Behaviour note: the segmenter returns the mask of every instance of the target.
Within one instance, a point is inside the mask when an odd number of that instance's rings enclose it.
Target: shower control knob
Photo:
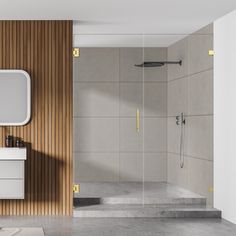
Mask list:
[[[180,123],[180,116],[176,116],[176,125],[179,125]]]

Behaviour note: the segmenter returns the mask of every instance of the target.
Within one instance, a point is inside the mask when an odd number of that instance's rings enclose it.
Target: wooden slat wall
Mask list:
[[[16,137],[20,137],[27,143],[28,153],[25,170],[25,184],[26,192],[24,200],[0,200],[0,215],[72,215],[72,172],[73,168],[72,163],[72,21],[0,21],[0,69],[24,69],[30,74],[32,85],[32,119],[30,123],[22,127],[0,127],[0,146],[4,146],[5,135],[10,134]]]

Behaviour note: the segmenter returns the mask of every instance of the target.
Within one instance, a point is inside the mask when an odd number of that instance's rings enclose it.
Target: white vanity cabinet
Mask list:
[[[26,157],[26,148],[0,148],[0,199],[24,199],[24,168]]]

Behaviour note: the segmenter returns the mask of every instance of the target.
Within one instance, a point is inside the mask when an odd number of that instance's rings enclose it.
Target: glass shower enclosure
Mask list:
[[[191,193],[200,195],[204,198],[194,196],[200,203],[207,199],[208,204],[212,205],[213,173],[213,138],[212,134],[213,98],[212,86],[213,82],[213,60],[209,53],[213,46],[213,37],[210,28],[189,35],[74,35],[74,47],[80,48],[80,56],[75,58],[73,67],[74,145],[74,182],[80,184],[80,193],[75,194],[75,205],[82,205],[119,204],[128,209],[133,204],[142,207],[154,204],[168,204],[191,195]]]

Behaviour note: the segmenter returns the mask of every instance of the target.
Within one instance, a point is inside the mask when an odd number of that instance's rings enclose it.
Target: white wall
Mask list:
[[[214,206],[222,211],[222,217],[236,224],[236,11],[235,11],[215,21],[214,27],[214,48],[215,52],[214,63],[214,113],[215,113],[214,120],[214,188]]]

